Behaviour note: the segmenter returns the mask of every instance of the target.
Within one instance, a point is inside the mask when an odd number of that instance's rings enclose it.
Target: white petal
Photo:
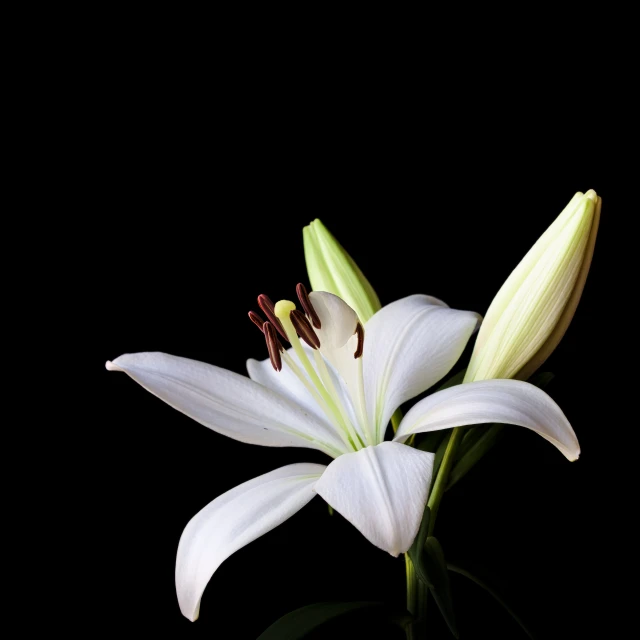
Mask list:
[[[373,316],[365,326],[364,363],[365,388],[369,415],[377,430],[378,438],[381,439],[393,412],[404,402],[425,391],[447,374],[461,355],[480,318],[476,313],[451,309],[438,300],[424,295],[413,295],[386,306]]]
[[[223,494],[210,503],[191,519],[182,533],[177,554],[175,574],[177,596],[182,614],[193,621],[198,618],[201,597],[207,584],[220,564],[234,552],[273,529],[296,513],[314,497],[313,485],[325,469],[323,465],[305,463],[286,466],[248,481]]]
[[[467,425],[496,422],[522,426],[533,430],[556,446],[570,461],[579,458],[580,450],[577,438],[571,426],[559,407],[545,392],[528,383],[514,380],[487,380],[459,385],[433,394],[419,402],[404,417],[394,439],[403,443],[410,434],[438,430]]]
[[[330,430],[338,435],[340,427],[336,425],[334,417],[329,418],[305,386],[285,362],[280,372],[275,371],[269,359],[258,361],[251,359],[247,361],[247,369],[251,379],[279,393],[300,405],[307,411],[312,414]],[[351,398],[342,380],[330,362],[326,360],[326,368],[333,383],[333,387],[352,424],[364,442],[365,435],[360,424],[358,423]],[[312,387],[313,383],[304,369],[294,349],[290,348],[287,353],[297,366],[300,372]],[[302,346],[314,370],[318,373],[318,368],[315,363],[314,350],[304,345]]]
[[[274,369],[269,358],[261,361],[250,359],[246,363],[248,373],[251,379],[269,388],[303,407],[307,411],[312,414],[321,422],[326,422],[327,418],[317,402],[286,363],[283,363],[283,368],[279,372]],[[293,348],[286,351],[304,374],[304,370]],[[313,349],[303,347],[311,362],[313,363]]]
[[[321,342],[331,348],[336,349],[342,347],[355,332],[359,320],[357,315],[353,309],[340,298],[330,293],[313,291],[309,295],[312,304],[321,322],[321,328],[315,330]]]
[[[354,310],[341,299],[331,293],[314,291],[309,294],[312,304],[321,321],[321,329],[314,329],[320,340],[320,353],[339,375],[343,383],[349,390],[352,398],[357,391],[357,384],[359,365],[354,356],[357,349],[358,339],[355,333],[359,320]]]
[[[222,434],[243,442],[268,446],[293,446],[319,449],[334,457],[345,450],[341,442],[327,425],[321,422],[302,407],[288,399],[243,376],[212,365],[188,359],[156,352],[148,353],[126,354],[107,364],[107,369],[123,371],[149,391],[175,408],[202,424]]]
[[[315,490],[335,509],[354,525],[373,544],[395,556],[408,550],[417,534],[428,496],[432,477],[434,455],[397,443],[385,442],[373,447],[368,447],[357,452],[343,455],[332,462],[315,486]]]

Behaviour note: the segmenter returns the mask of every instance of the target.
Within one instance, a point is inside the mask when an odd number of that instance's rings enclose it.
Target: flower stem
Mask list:
[[[405,628],[407,640],[422,640],[425,636],[426,626],[425,628],[426,611],[428,591],[425,585],[418,579],[412,562],[408,554],[405,554],[406,584],[407,582],[407,609],[416,620]]]
[[[407,626],[406,631],[407,640],[421,640],[426,637],[426,614],[428,591],[427,587],[418,579],[411,559],[405,553],[405,560],[407,591],[407,610],[418,620]],[[428,505],[431,511],[429,524],[428,535],[432,535],[439,506],[448,482],[448,478],[454,462],[456,453],[464,432],[464,428],[454,428],[451,433],[428,501]]]
[[[407,597],[407,610],[412,614],[414,614],[416,610],[417,588],[417,578],[413,564],[408,554],[405,554],[406,583]]]
[[[432,535],[439,505],[447,485],[449,474],[453,466],[458,446],[462,437],[463,429],[458,427],[453,429],[450,437],[428,501],[428,505],[431,511],[429,525],[428,535]]]

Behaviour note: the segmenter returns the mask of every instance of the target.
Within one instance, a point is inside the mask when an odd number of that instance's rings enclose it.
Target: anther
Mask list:
[[[364,330],[361,323],[357,323],[356,330],[354,333],[358,336],[358,342],[356,350],[354,354],[354,358],[356,359],[362,356],[363,352],[364,344]]]
[[[267,317],[270,322],[285,340],[289,340],[280,321],[276,316],[274,310],[274,305],[268,296],[262,294],[258,296],[257,300],[260,307]]]
[[[256,313],[252,311],[248,311],[248,315],[250,319],[261,331],[263,330],[264,320]]]
[[[304,314],[298,310],[292,310],[290,313],[290,318],[294,328],[299,336],[312,348],[317,349],[320,347],[320,340]]]
[[[304,310],[311,320],[313,326],[317,329],[321,329],[321,322],[319,317],[314,309],[306,289],[302,283],[297,283],[296,290],[300,303]]]
[[[263,330],[265,337],[271,363],[274,369],[278,372],[282,369],[282,362],[280,353],[283,349],[283,348],[279,341],[275,328],[270,322],[266,321],[263,325]]]

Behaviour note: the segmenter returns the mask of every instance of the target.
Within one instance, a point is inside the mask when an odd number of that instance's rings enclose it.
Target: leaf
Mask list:
[[[512,617],[527,635],[531,640],[535,640],[534,636],[527,628],[522,621],[508,605],[501,599],[499,595],[479,579],[467,571],[451,564],[447,564],[448,571],[450,571],[464,576],[479,586],[490,594]]]
[[[427,535],[430,518],[430,509],[426,507],[417,537],[408,552],[410,558],[414,565],[417,576],[429,589],[445,620],[452,634],[458,639],[458,634],[454,615],[448,570],[441,545],[435,537]]]
[[[455,620],[451,593],[449,576],[443,551],[441,545],[434,536],[428,537],[424,548],[425,552],[424,556],[427,560],[429,577],[433,585],[429,587],[432,594],[451,632],[455,638],[459,638]]]
[[[325,624],[347,616],[364,616],[368,618],[373,617],[396,625],[405,628],[413,619],[408,612],[394,609],[383,603],[369,602],[326,602],[308,605],[293,611],[280,618],[261,634],[257,640],[296,640],[301,639]]]

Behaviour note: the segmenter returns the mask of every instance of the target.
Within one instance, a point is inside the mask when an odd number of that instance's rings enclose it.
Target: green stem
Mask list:
[[[413,615],[415,615],[417,607],[416,608],[417,600],[417,589],[418,581],[413,564],[408,554],[405,554],[406,583],[407,603],[407,610]]]
[[[424,584],[418,579],[412,562],[408,554],[405,554],[405,561],[407,592],[407,609],[411,615],[415,618],[414,622],[405,627],[407,640],[422,640],[425,636],[425,624],[428,590]]]
[[[453,466],[457,449],[461,439],[463,432],[462,428],[457,427],[452,430],[451,434],[428,501],[428,505],[431,511],[431,515],[429,525],[428,535],[432,535],[440,502],[446,488],[449,474]]]

